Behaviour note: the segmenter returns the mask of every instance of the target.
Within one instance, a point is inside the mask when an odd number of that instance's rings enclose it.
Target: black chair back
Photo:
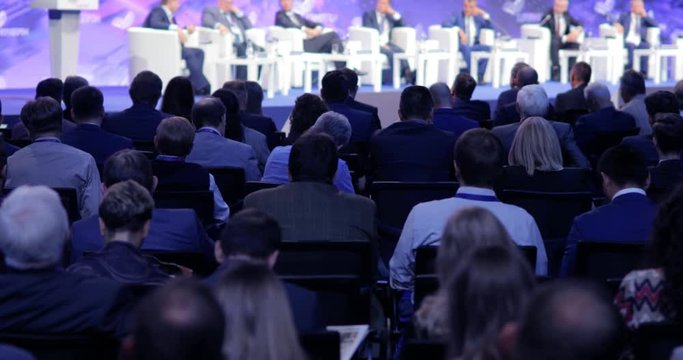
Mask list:
[[[62,205],[66,211],[70,224],[81,219],[78,203],[78,194],[76,189],[72,188],[51,188],[57,193],[60,198]],[[14,188],[6,188],[1,191],[6,197]]]
[[[588,144],[586,149],[584,150],[593,168],[596,168],[596,165],[601,155],[608,149],[621,143],[624,137],[639,135],[640,128],[633,128],[633,129],[618,131],[608,131],[596,132],[594,135],[594,141],[590,144]]]
[[[57,335],[0,333],[0,343],[5,343],[13,345],[26,350],[32,354],[39,360],[61,360],[92,359],[115,360],[118,358],[120,344],[119,339],[100,336],[76,335]]]
[[[400,358],[403,360],[414,360],[431,359],[440,360],[446,358],[446,346],[443,342],[416,340],[407,340],[404,345],[403,349],[402,349]]]
[[[648,323],[640,325],[632,337],[634,353],[636,359],[670,359],[673,351],[676,347],[683,346],[683,323],[664,322],[662,323]]]
[[[214,207],[213,192],[206,190],[208,191],[185,191],[163,192],[155,192],[153,195],[155,203],[155,207],[160,208],[180,209],[179,208],[193,209],[197,215],[204,224],[210,224],[214,222]]]
[[[340,359],[340,347],[341,343],[340,334],[335,331],[323,331],[313,333],[301,334],[299,338],[301,346],[308,356],[308,360],[319,360]]]
[[[5,139],[9,143],[17,147],[22,148],[23,148],[31,144],[32,142],[32,140],[26,139],[10,139],[9,137]]]
[[[243,168],[233,167],[223,167],[219,168],[209,168],[208,170],[214,177],[217,187],[218,187],[223,198],[230,207],[234,206],[244,198],[245,184],[245,172]]]
[[[146,152],[156,153],[156,149],[153,141],[139,140],[133,140],[133,146],[135,150]]]
[[[577,243],[575,267],[575,276],[593,279],[603,283],[610,279],[622,278],[629,272],[637,268],[641,262],[644,254],[645,245],[645,241],[636,243],[620,243],[608,242],[580,241]]]
[[[215,260],[202,253],[184,252],[172,252],[148,250],[143,250],[144,254],[153,257],[159,261],[165,263],[183,266],[192,270],[194,275],[203,277],[211,275],[218,265]]]
[[[257,191],[267,189],[274,188],[280,185],[281,184],[276,184],[264,182],[256,181],[248,181],[245,183],[244,190],[244,195],[245,197],[250,194]]]

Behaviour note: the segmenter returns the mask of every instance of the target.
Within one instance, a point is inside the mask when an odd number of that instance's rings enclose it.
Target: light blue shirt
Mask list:
[[[260,181],[264,182],[278,184],[290,183],[288,163],[292,145],[275,147],[268,158],[265,168],[263,177]],[[338,163],[337,170],[333,184],[337,187],[339,191],[348,193],[355,194],[352,180],[348,166],[344,160],[338,158]]]
[[[499,201],[487,201],[457,198],[446,199],[422,203],[415,206],[410,212],[390,262],[390,283],[392,288],[400,290],[413,290],[414,282],[414,271],[416,248],[423,246],[437,246],[440,242],[443,230],[450,216],[460,210],[467,207],[480,207],[488,210],[496,216],[507,230],[511,238],[517,245],[537,246],[537,257],[535,273],[541,276],[547,275],[547,257],[543,241],[539,230],[533,217],[523,209],[513,205],[505,204]],[[457,194],[464,194],[495,197],[495,191],[488,189],[462,186],[458,189]]]

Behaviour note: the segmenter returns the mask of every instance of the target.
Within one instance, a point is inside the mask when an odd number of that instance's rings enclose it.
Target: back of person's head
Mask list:
[[[207,126],[217,128],[221,126],[225,120],[226,109],[221,100],[213,97],[208,97],[197,102],[192,108],[192,122],[198,127],[202,127]]]
[[[431,85],[429,89],[435,108],[452,108],[452,99],[450,91],[447,84],[441,82]]]
[[[240,142],[244,141],[244,129],[243,129],[239,114],[239,101],[236,96],[232,91],[225,89],[219,89],[212,94],[212,97],[217,98],[222,102],[226,110],[226,124],[225,137]],[[199,126],[196,122],[194,126]]]
[[[453,83],[452,88],[452,95],[462,100],[470,100],[476,88],[477,84],[476,80],[470,75],[466,73],[459,73],[456,77]]]
[[[649,177],[649,172],[645,161],[640,154],[628,145],[617,145],[605,151],[602,155],[598,164],[598,168],[603,177],[603,186],[608,185],[618,190],[629,187],[647,188]]]
[[[291,124],[289,137],[290,141],[294,141],[311,127],[322,114],[328,111],[327,106],[321,98],[313,94],[305,93],[297,98],[295,102],[294,107],[290,116],[290,122]]]
[[[63,99],[64,85],[61,79],[55,78],[48,78],[39,82],[36,87],[35,95],[35,99],[43,97],[49,97],[57,101],[60,106]]]
[[[230,218],[223,229],[220,241],[220,246],[223,256],[227,258],[234,257],[244,257],[253,261],[266,263],[278,251],[282,238],[281,230],[277,222],[271,217],[259,210],[251,208],[247,208],[239,212]]]
[[[194,91],[191,83],[188,78],[181,76],[173,77],[166,86],[163,96],[161,111],[167,114],[189,118],[191,113],[192,107],[194,103]]]
[[[592,71],[591,66],[587,63],[582,61],[576,63],[572,68],[571,73],[573,81],[580,83],[588,84],[591,79]]]
[[[453,358],[474,359],[501,358],[498,341],[503,327],[509,324],[516,324],[521,317],[525,304],[534,285],[534,277],[528,263],[521,255],[519,251],[508,246],[484,246],[475,248],[472,252],[466,254],[456,266],[455,273],[447,286],[450,329],[450,353]]]
[[[61,133],[62,121],[62,109],[57,101],[50,97],[43,97],[27,102],[22,108],[20,115],[21,120],[27,129],[32,138],[45,134],[57,134]]]
[[[539,83],[538,78],[538,73],[533,67],[529,66],[524,67],[520,68],[517,74],[517,78],[516,82],[518,88],[522,88],[528,85],[536,85]]]
[[[139,360],[174,360],[195,359],[218,360],[223,359],[222,352],[222,346],[225,335],[225,323],[224,314],[220,306],[209,289],[196,280],[186,278],[174,280],[155,290],[140,303],[135,312],[135,320],[133,330],[133,348],[129,350],[129,358]]]
[[[463,185],[488,188],[491,188],[501,173],[504,162],[504,151],[499,139],[489,131],[485,129],[470,129],[461,135],[454,147],[454,159],[457,175]]]
[[[359,78],[357,73],[353,70],[348,68],[344,68],[340,70],[346,78],[347,80],[347,85],[349,90],[349,94],[353,99],[356,96],[358,89]]]
[[[656,120],[653,126],[654,142],[656,147],[661,154],[668,155],[673,155],[680,156],[680,154],[683,149],[683,119],[680,115],[674,114],[661,114],[656,117]]]
[[[612,304],[609,296],[596,285],[575,281],[555,281],[540,285],[531,297],[520,325],[517,342],[512,359],[517,360],[529,359],[542,360],[593,360],[618,359],[622,350],[624,327],[622,320]]]
[[[337,170],[338,156],[337,149],[332,138],[326,134],[317,133],[315,134],[306,134],[300,137],[292,146],[289,158],[289,173],[293,182],[304,181],[313,182],[332,183]]]
[[[12,191],[4,200],[0,208],[0,249],[4,255],[5,263],[10,267],[22,270],[52,268],[61,262],[65,243],[69,232],[69,225],[66,213],[56,192],[44,186],[20,186]]]
[[[508,164],[523,166],[529,176],[533,176],[535,171],[556,171],[562,169],[563,161],[561,148],[559,140],[550,122],[541,117],[534,116],[524,120],[518,129],[513,140],[508,157]]]
[[[641,73],[634,70],[627,70],[620,79],[620,87],[619,91],[622,98],[625,102],[629,102],[632,98],[638,95],[645,94],[646,90],[644,77]]]
[[[545,117],[548,111],[549,103],[547,94],[541,85],[528,85],[521,88],[518,92],[516,102],[520,115],[520,119],[524,120],[525,119],[532,116]]]
[[[679,108],[682,112],[683,110],[683,80],[679,80],[676,84],[673,91],[677,98],[679,104]]]
[[[85,86],[75,90],[71,96],[71,108],[73,120],[77,122],[92,121],[99,123],[104,116],[104,100],[102,92],[95,87]]]
[[[161,78],[156,74],[150,71],[142,71],[135,76],[130,85],[129,92],[130,97],[134,104],[144,104],[155,108],[161,96],[163,84]]]
[[[254,114],[262,114],[263,89],[259,83],[254,81],[246,81],[245,83],[247,90],[248,95],[247,98],[247,103],[246,112]]]
[[[80,76],[67,76],[64,81],[63,90],[63,102],[68,110],[71,106],[71,98],[74,91],[85,86],[89,86],[89,82],[84,78]]]
[[[519,87],[518,80],[518,75],[520,70],[524,68],[530,66],[526,63],[522,62],[518,62],[512,67],[510,75],[510,84],[512,88],[517,88]]]
[[[349,89],[348,80],[342,71],[338,70],[334,70],[325,74],[322,80],[321,96],[324,101],[328,103],[333,102],[342,102],[346,100],[349,95]]]
[[[215,291],[219,302],[225,313],[225,324],[226,328],[223,346],[223,353],[226,359],[297,360],[305,358],[300,347],[287,295],[282,285],[275,275],[266,266],[255,264],[243,263],[231,269],[220,279]]]
[[[347,145],[350,141],[352,129],[349,121],[344,115],[332,111],[328,111],[320,116],[310,130],[313,131],[318,131],[329,135],[334,141],[335,145],[339,148]]]
[[[195,128],[187,119],[180,117],[171,117],[161,121],[157,128],[154,139],[155,147],[158,153],[164,155],[178,156],[183,157],[189,155],[192,149],[195,133]]]
[[[233,92],[238,99],[239,107],[239,111],[246,111],[247,107],[248,99],[248,92],[247,87],[245,82],[241,80],[231,80],[233,81],[228,81],[224,83],[222,88]]]
[[[606,107],[613,106],[611,99],[611,95],[608,87],[602,83],[596,82],[588,84],[584,90],[584,96],[588,105],[589,109],[592,111],[596,111]]]
[[[128,180],[111,185],[107,190],[99,207],[99,216],[105,226],[104,237],[107,241],[114,240],[114,235],[123,232],[134,234],[142,232],[145,227],[151,219],[154,206],[154,201],[149,191],[134,180]],[[135,244],[138,248],[141,244],[137,243]]]
[[[133,180],[146,188],[149,192],[153,192],[155,184],[153,172],[150,160],[141,152],[129,149],[125,149],[112,154],[107,160],[104,165],[102,173],[102,181],[104,186],[108,188],[115,184],[128,180]]]
[[[658,114],[664,113],[679,114],[679,106],[678,101],[676,97],[672,92],[666,91],[657,91],[650,94],[645,97],[645,103],[646,109],[650,118],[651,123],[654,122],[654,117]]]
[[[429,89],[423,86],[410,86],[405,88],[401,94],[399,108],[399,116],[402,121],[413,120],[418,119],[427,121],[431,120],[433,111],[434,103]]]

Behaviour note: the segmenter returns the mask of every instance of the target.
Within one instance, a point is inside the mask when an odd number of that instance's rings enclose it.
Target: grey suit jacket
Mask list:
[[[335,187],[330,184],[311,182],[294,182],[271,189],[258,191],[247,196],[244,201],[244,208],[252,207],[263,211],[275,219],[282,228],[283,241],[307,241],[360,240],[371,241],[375,236],[375,204],[371,200],[357,195],[342,193]]]
[[[261,177],[261,172],[258,167],[258,164],[254,150],[249,145],[238,142],[213,133],[198,132],[195,136],[191,153],[188,155],[186,161],[198,164],[205,168],[226,167],[237,167],[245,169],[245,177],[247,181],[259,181]]]
[[[260,171],[263,172],[269,156],[270,155],[270,151],[267,144],[267,139],[265,135],[257,131],[243,125],[244,133],[244,143],[252,147],[256,155],[257,160]]]
[[[218,24],[222,24],[232,32],[232,29],[225,16],[217,6],[208,6],[203,9],[202,14],[202,26],[211,28],[215,28]],[[243,37],[246,41],[246,36],[245,31],[253,27],[248,17],[243,14],[240,16],[232,12],[232,17],[236,26],[239,27]]]
[[[570,125],[566,123],[557,122],[553,121],[549,121],[556,133],[560,142],[562,148],[565,166],[585,168],[590,168],[590,164],[586,157],[578,147],[575,140],[573,131]],[[522,124],[519,122],[492,128],[492,133],[498,137],[507,153],[509,152],[518,128]]]
[[[637,95],[621,108],[620,110],[624,112],[632,115],[636,121],[636,126],[640,128],[639,135],[643,135],[648,136],[652,134],[652,130],[651,126],[649,122],[649,117],[644,100],[646,95]]]

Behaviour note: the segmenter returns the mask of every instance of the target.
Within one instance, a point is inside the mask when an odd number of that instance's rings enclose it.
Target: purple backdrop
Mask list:
[[[100,10],[92,12],[83,12],[81,20],[81,50],[79,56],[79,73],[97,85],[127,85],[127,51],[126,28],[140,24],[150,8],[157,4],[158,0],[100,0]],[[0,5],[0,88],[30,88],[41,79],[49,76],[49,56],[47,16],[45,11],[28,7],[31,0],[1,0]],[[298,0],[295,6],[298,11],[343,32],[349,25],[359,24],[362,12],[373,8],[374,0]],[[480,6],[490,12],[499,32],[517,36],[520,24],[539,21],[541,14],[550,7],[552,0],[479,0]],[[394,7],[403,14],[408,24],[417,28],[419,33],[424,32],[428,25],[441,23],[462,8],[462,0],[394,0]],[[604,0],[572,0],[570,8],[572,14],[582,20],[588,31],[597,34],[597,26],[608,19],[613,19],[628,7],[628,1]],[[659,22],[663,31],[663,42],[670,42],[671,38],[683,33],[683,0],[646,0],[646,6]],[[272,24],[278,5],[278,0],[235,0],[236,5],[248,14],[256,26],[266,26]],[[177,17],[180,24],[198,24],[202,6],[213,4],[214,0],[184,1]]]

